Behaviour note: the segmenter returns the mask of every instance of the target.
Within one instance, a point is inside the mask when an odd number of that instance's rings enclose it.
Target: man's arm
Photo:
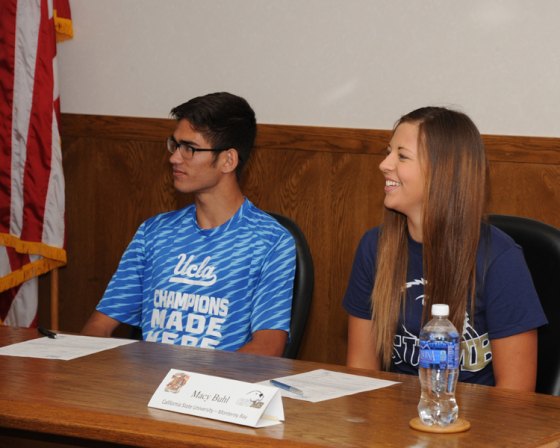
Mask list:
[[[86,323],[81,331],[81,334],[89,336],[93,336],[110,337],[115,329],[119,325],[119,321],[116,320],[96,310],[92,314]]]
[[[252,340],[237,350],[240,352],[272,356],[280,356],[283,354],[287,339],[287,333],[282,330],[261,330],[253,332]]]

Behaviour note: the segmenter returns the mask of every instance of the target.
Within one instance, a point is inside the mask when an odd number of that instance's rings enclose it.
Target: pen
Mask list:
[[[303,391],[297,388],[281,382],[273,379],[269,380],[271,384],[279,388],[298,395],[303,396]]]
[[[55,339],[57,336],[57,334],[56,333],[42,327],[38,327],[38,332],[43,335],[51,339]]]

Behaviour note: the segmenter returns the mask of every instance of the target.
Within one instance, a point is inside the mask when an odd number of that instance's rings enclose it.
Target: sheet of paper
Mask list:
[[[274,378],[276,380],[299,389],[303,392],[303,396],[280,389],[282,396],[312,402],[317,402],[336,398],[357,393],[376,389],[398,384],[398,382],[391,381],[362,376],[331,371],[322,369],[318,369],[305,373],[282,377]],[[264,381],[263,384],[273,385],[268,381]]]
[[[76,335],[59,334],[53,339],[47,337],[43,337],[6,346],[0,348],[0,355],[39,358],[46,359],[69,360],[132,343],[137,341],[130,339],[107,338]]]

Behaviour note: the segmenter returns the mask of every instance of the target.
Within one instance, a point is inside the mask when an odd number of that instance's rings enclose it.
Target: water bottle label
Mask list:
[[[424,368],[453,369],[457,369],[459,366],[459,346],[458,342],[446,341],[435,341],[420,341],[419,367]]]

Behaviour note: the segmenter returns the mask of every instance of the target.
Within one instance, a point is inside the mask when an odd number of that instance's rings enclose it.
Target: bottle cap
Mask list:
[[[445,304],[433,304],[431,310],[432,315],[435,316],[448,316],[449,314],[449,305]]]

